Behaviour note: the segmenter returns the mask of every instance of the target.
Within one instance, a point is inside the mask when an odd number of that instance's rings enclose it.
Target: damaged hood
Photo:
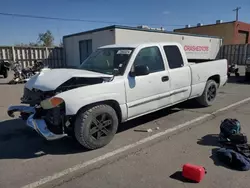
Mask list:
[[[96,78],[104,77],[107,78],[112,77],[112,75],[103,74],[89,71],[85,70],[75,69],[46,69],[37,74],[29,79],[25,86],[27,88],[31,90],[32,89],[38,89],[42,91],[49,91],[54,90],[62,84],[68,80],[74,77]]]

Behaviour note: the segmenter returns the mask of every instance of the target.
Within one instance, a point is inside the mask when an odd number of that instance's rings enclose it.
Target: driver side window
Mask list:
[[[164,63],[162,57],[162,56],[158,47],[157,46],[153,46],[151,47],[147,47],[140,50],[136,57],[134,62],[134,66],[140,65],[144,65],[148,66],[150,74],[151,73],[163,71],[165,70]]]

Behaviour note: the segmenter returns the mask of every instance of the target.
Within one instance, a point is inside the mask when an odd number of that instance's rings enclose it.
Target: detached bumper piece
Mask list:
[[[21,112],[19,113],[29,114],[28,118],[26,122],[26,125],[36,131],[36,132],[47,140],[56,140],[64,137],[68,135],[66,134],[55,134],[49,130],[46,123],[44,119],[38,119],[34,118],[35,113],[36,115],[36,111],[35,107],[32,107],[21,105],[17,106],[11,106],[9,107],[7,112],[10,117],[14,117],[14,112]]]

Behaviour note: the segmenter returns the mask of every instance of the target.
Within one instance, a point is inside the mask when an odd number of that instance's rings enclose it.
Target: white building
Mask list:
[[[222,39],[217,37],[190,34],[186,34],[166,31],[162,28],[159,29],[151,28],[144,26],[137,27],[117,26],[115,25],[83,32],[69,35],[63,37],[64,46],[67,66],[78,66],[96,49],[101,46],[113,44],[126,44],[146,42],[177,42],[182,44],[187,54],[188,59],[193,60],[204,60],[215,59],[218,53],[220,47],[222,43]]]

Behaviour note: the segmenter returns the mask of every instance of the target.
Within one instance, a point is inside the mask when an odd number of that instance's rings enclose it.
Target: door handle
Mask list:
[[[165,82],[169,80],[169,76],[163,76],[162,78],[162,82]]]

